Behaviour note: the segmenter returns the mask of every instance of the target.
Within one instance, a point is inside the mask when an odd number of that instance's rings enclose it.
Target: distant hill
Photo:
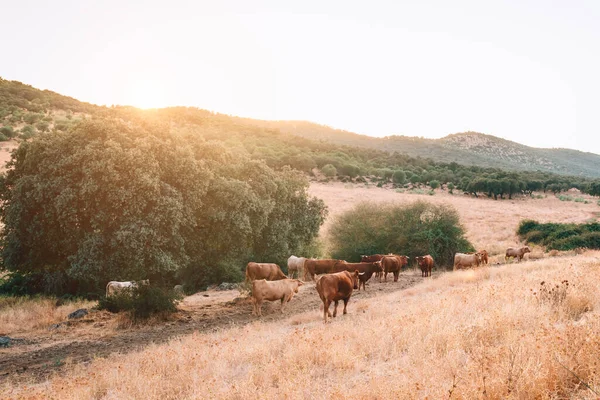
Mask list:
[[[395,135],[382,138],[375,138],[304,121],[267,121],[230,116],[193,108],[177,107],[146,111],[127,106],[107,107],[90,104],[47,90],[40,90],[16,81],[10,81],[0,78],[0,140],[5,141],[14,138],[26,139],[40,133],[56,130],[63,131],[84,118],[157,119],[172,125],[202,128],[202,134],[208,138],[228,140],[232,132],[246,132],[239,137],[269,135],[275,141],[285,140],[291,147],[284,150],[287,154],[271,164],[289,163],[303,149],[313,151],[337,151],[336,146],[348,146],[342,151],[360,158],[361,148],[369,148],[389,153],[405,154],[413,158],[434,160],[438,163],[450,163],[511,171],[535,171],[587,178],[600,178],[600,155],[567,149],[546,149],[530,147],[489,135],[473,132],[452,134],[440,139],[430,139]],[[272,154],[272,149],[257,155],[268,159]],[[398,164],[397,159],[394,164],[401,167],[404,162],[415,165],[420,161],[403,161]],[[377,154],[370,154],[371,158],[382,158]],[[257,143],[259,149],[262,144],[259,139]],[[375,165],[380,168],[386,163]],[[310,162],[305,165],[310,168]]]
[[[459,164],[498,168],[519,171],[540,171],[557,173],[563,175],[572,175],[596,178],[600,177],[600,155],[568,149],[554,149],[534,148],[490,135],[474,132],[469,132],[452,134],[440,139],[430,139],[415,137],[394,135],[381,138],[375,138],[304,121],[267,121],[239,118],[244,123],[282,131],[313,140],[322,140],[337,144],[364,147],[393,152],[406,153],[414,157],[419,156],[446,163],[455,162]]]

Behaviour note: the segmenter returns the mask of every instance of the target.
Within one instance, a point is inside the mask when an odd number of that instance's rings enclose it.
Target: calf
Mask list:
[[[262,302],[266,300],[269,301],[281,300],[281,312],[283,313],[285,304],[293,298],[294,293],[298,293],[299,287],[303,285],[303,282],[297,279],[286,279],[274,281],[268,281],[264,279],[259,280],[254,280],[252,284],[252,293],[253,309],[252,314],[255,315],[262,316]]]
[[[531,252],[530,248],[528,246],[524,246],[524,247],[517,248],[513,248],[511,247],[506,250],[505,259],[507,262],[509,257],[516,257],[518,262],[520,262],[522,258],[523,260],[524,254]]]
[[[358,289],[358,282],[359,272],[355,271],[352,273],[346,271],[336,273],[323,275],[316,281],[316,288],[323,303],[324,307],[324,322],[327,323],[327,317],[336,317],[337,313],[337,308],[339,300],[344,300],[344,305],[343,314],[347,314],[347,304],[351,296],[354,289]],[[333,315],[328,311],[332,301],[335,303]]]
[[[416,260],[422,272],[422,277],[426,277],[431,276],[431,272],[434,264],[434,262],[433,258],[429,255],[424,255],[426,256],[420,256],[416,257]]]

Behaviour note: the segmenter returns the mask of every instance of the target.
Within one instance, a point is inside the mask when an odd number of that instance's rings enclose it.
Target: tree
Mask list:
[[[308,197],[306,179],[298,172],[287,169],[277,173],[261,161],[253,160],[241,149],[229,149],[221,144],[205,141],[196,135],[182,136],[169,132],[164,126],[147,123],[143,126],[117,122],[84,121],[69,131],[37,136],[30,142],[23,142],[9,161],[7,174],[0,179],[0,214],[5,224],[2,234],[4,267],[10,271],[35,277],[44,291],[58,294],[100,292],[108,280],[134,280],[148,278],[155,282],[168,282],[178,275],[192,280],[192,285],[213,283],[221,279],[241,279],[243,269],[248,260],[280,260],[286,251],[292,252],[315,239],[326,212],[323,202]]]
[[[455,185],[451,182],[450,181],[447,185],[447,187],[449,191],[450,194],[453,194],[453,190],[455,189]]]
[[[464,236],[465,232],[460,223],[458,212],[448,205],[436,205],[422,200],[408,205],[386,205],[364,202],[335,218],[330,231],[331,257],[352,261],[359,260],[361,254],[390,253],[403,254],[412,257],[431,253],[438,265],[451,266],[455,252],[472,251],[473,247]]]
[[[437,180],[431,180],[429,183],[430,187],[435,190],[436,189],[440,187],[440,182]]]

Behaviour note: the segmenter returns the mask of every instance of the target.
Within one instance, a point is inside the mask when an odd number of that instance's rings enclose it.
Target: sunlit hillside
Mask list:
[[[348,314],[325,326],[317,308],[276,322],[250,324],[209,334],[196,334],[125,356],[116,354],[85,366],[75,366],[45,383],[20,386],[7,382],[1,387],[6,398],[50,398],[73,399],[96,398],[140,398],[155,399],[200,398],[276,399],[333,398],[469,399],[480,398],[569,398],[596,399],[600,383],[597,365],[600,354],[599,313],[600,305],[600,253],[588,252],[578,256],[561,257],[469,271],[446,273],[410,289],[371,299],[350,301]]]

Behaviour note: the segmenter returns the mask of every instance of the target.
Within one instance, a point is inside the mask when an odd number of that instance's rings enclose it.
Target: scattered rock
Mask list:
[[[0,336],[0,347],[5,347],[5,348],[10,346],[11,342],[11,338],[6,336],[2,336],[1,338]]]
[[[88,310],[84,308],[83,308],[75,311],[68,315],[68,319],[78,319],[83,317],[88,314]]]
[[[209,295],[207,294],[203,294],[203,297],[209,297]]]
[[[215,290],[221,291],[228,290],[233,290],[238,288],[238,284],[234,283],[223,282],[217,286]]]

